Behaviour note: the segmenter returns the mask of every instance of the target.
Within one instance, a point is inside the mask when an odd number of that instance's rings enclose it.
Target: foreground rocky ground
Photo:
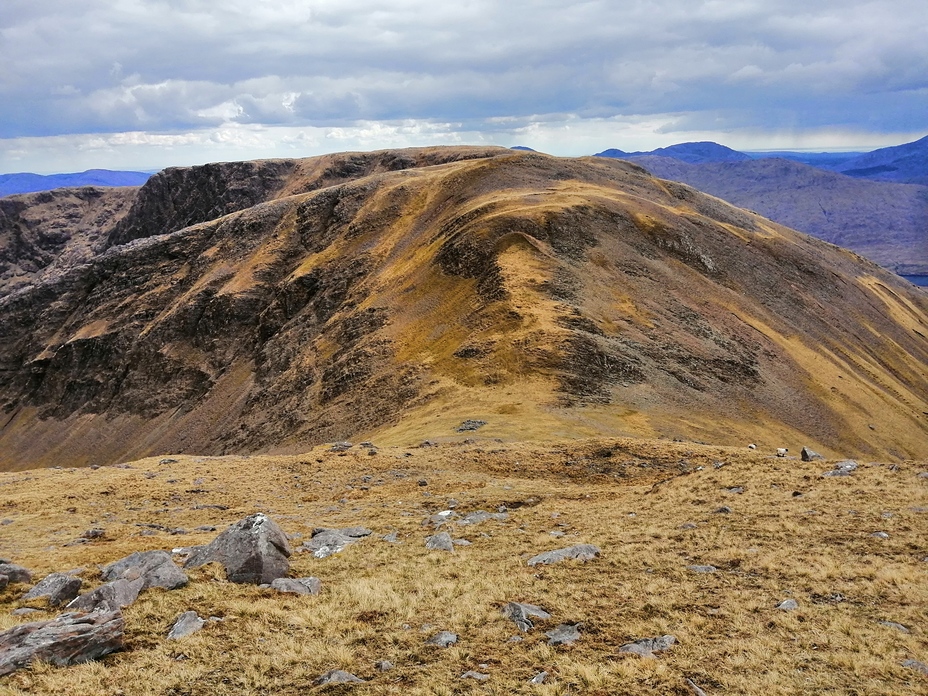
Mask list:
[[[74,610],[23,596],[45,576],[58,571],[79,579],[82,597],[114,579],[140,589],[126,607],[102,606],[97,621],[112,611],[123,623],[121,649],[97,660],[62,668],[37,661],[0,679],[0,692],[15,694],[294,694],[346,690],[356,693],[719,694],[916,694],[928,691],[928,545],[928,462],[844,464],[775,456],[775,452],[657,441],[595,440],[523,445],[482,440],[405,448],[323,447],[291,457],[159,457],[114,467],[39,470],[0,474],[0,556],[32,571],[32,582],[11,581],[0,593],[0,632]],[[267,546],[278,558],[260,567],[301,581],[308,594],[294,594],[300,582],[261,586],[271,576],[243,579],[237,570],[209,560],[193,546],[212,544],[231,524],[261,512],[288,536]],[[112,563],[150,549],[171,552],[186,585],[160,565],[165,587],[142,581],[149,571]],[[560,561],[547,552],[570,549]]]

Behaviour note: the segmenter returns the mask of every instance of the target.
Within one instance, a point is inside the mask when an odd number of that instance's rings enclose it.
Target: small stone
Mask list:
[[[846,460],[844,461],[838,462],[832,470],[822,474],[823,477],[843,477],[850,476],[852,472],[858,468],[857,462],[852,460]]]
[[[581,544],[565,548],[546,552],[536,555],[527,561],[527,565],[531,566],[552,564],[569,559],[573,559],[583,561],[588,561],[600,556],[601,550],[596,546],[589,544]]]
[[[540,684],[544,683],[548,675],[547,671],[542,671],[535,674],[529,681],[530,684]]]
[[[776,456],[781,458],[786,457],[788,452],[788,448],[777,448],[776,451]]]
[[[917,476],[919,478],[928,479],[928,471],[924,472],[920,472]]]
[[[685,682],[691,692],[692,696],[707,696],[706,692],[698,686],[690,679],[686,677]]]
[[[425,543],[426,548],[430,550],[441,550],[450,552],[454,552],[453,542],[450,536],[447,532],[440,532],[432,536],[427,537]]]
[[[883,539],[888,539],[891,537],[890,536],[887,532],[883,531],[878,531],[871,534],[871,537]]]
[[[458,642],[458,635],[448,631],[442,631],[429,638],[426,642],[427,645],[431,645],[446,648]]]
[[[186,611],[178,617],[167,635],[167,639],[172,640],[176,640],[187,636],[201,629],[205,624],[205,620],[199,617],[195,611]]]
[[[428,481],[425,479],[420,479],[416,484],[420,487],[424,487],[428,486]]]
[[[318,595],[321,590],[321,581],[313,576],[293,579],[287,578],[278,578],[273,580],[270,584],[270,588],[282,593],[287,593],[305,595]]]
[[[722,507],[717,508],[714,512],[718,514],[730,514],[732,513],[732,509],[730,507],[726,506],[720,506]]]
[[[916,660],[912,659],[905,659],[901,664],[906,667],[916,670],[924,675],[928,676],[928,665]]]
[[[752,450],[756,450],[756,444],[752,444],[754,443],[748,445],[748,449]]]
[[[177,461],[179,460],[172,458],[163,458],[159,460],[159,464],[162,465],[170,464],[179,462]]]
[[[399,534],[395,531],[382,536],[382,540],[386,542],[395,544],[402,543],[399,539],[398,535]]]
[[[788,611],[797,610],[799,607],[798,602],[794,599],[790,598],[782,601],[778,604],[776,608],[781,610]]]
[[[717,571],[717,568],[711,565],[690,565],[686,567],[693,572],[698,573],[713,573]]]
[[[486,425],[488,422],[481,420],[477,420],[469,419],[462,422],[460,426],[457,427],[456,432],[464,432],[475,431],[480,428]]]
[[[337,669],[325,673],[314,681],[315,685],[337,684],[350,683],[365,683],[365,681],[353,674],[343,670]]]
[[[381,672],[386,672],[394,669],[394,664],[388,660],[378,661],[375,665],[376,669]]]
[[[882,620],[877,623],[883,626],[894,629],[901,632],[906,633],[911,633],[910,629],[903,625],[896,622]]]
[[[675,637],[671,635],[664,635],[659,637],[639,639],[633,642],[624,645],[619,648],[619,652],[635,654],[644,658],[654,658],[654,653],[669,649],[676,641]]]
[[[472,670],[470,670],[461,675],[460,679],[474,679],[480,681],[485,681],[490,679],[490,675]]]
[[[31,614],[36,613],[43,613],[40,609],[29,607],[22,607],[14,610],[9,613],[14,616],[22,616]]]
[[[352,448],[353,444],[350,442],[341,441],[343,442],[337,442],[331,445],[330,451],[337,452],[341,452],[346,451]]]
[[[81,538],[89,540],[103,538],[105,535],[105,530],[101,528],[92,528],[83,532],[80,536]]]
[[[731,487],[726,489],[728,493],[737,494],[743,494],[745,490],[743,486],[734,486],[736,487]]]
[[[696,529],[697,527],[698,526],[694,523],[688,522],[681,525],[680,524],[680,529],[687,530]]]
[[[580,639],[579,628],[580,624],[561,624],[544,634],[548,637],[548,644],[553,646],[560,645],[569,645]]]
[[[548,619],[552,618],[550,614],[539,606],[531,604],[514,602],[508,602],[502,609],[503,614],[508,618],[514,622],[521,631],[526,632],[535,626],[529,618],[532,617],[543,619]]]

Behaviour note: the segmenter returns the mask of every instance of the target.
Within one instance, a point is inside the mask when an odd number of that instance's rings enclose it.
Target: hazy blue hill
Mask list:
[[[780,223],[853,250],[902,275],[928,274],[928,187],[853,178],[784,159],[764,159],[722,163],[690,164],[674,158],[653,156],[628,157],[658,177],[683,182],[739,206],[753,210]]]
[[[147,173],[128,171],[115,171],[100,169],[92,169],[84,172],[47,175],[41,175],[29,173],[0,174],[0,196],[43,191],[61,188],[70,188],[88,186],[117,187],[132,186],[140,186],[146,182],[151,175]]]
[[[781,158],[824,169],[835,170],[846,162],[867,153],[859,152],[821,152],[767,151],[765,152],[745,152],[753,159],[760,159]]]
[[[836,170],[849,176],[884,181],[924,184],[928,186],[928,135],[916,141],[897,146],[878,149],[842,163]]]
[[[708,141],[690,142],[673,145],[665,148],[660,148],[647,152],[626,152],[616,149],[609,149],[595,155],[600,157],[627,158],[650,155],[655,156],[670,157],[684,162],[695,163],[741,161],[750,160],[750,156],[714,142]]]

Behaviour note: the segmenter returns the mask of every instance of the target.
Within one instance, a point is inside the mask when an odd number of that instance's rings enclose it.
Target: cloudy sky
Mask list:
[[[589,154],[611,147],[631,151],[708,138],[739,149],[867,149],[910,141],[928,134],[928,3],[924,0],[451,0],[1,0],[0,5],[0,172],[62,172],[91,168],[146,169],[223,160],[302,156],[345,150],[451,143],[525,145],[557,155]]]

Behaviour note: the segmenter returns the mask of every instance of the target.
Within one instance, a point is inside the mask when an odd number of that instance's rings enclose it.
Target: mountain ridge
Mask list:
[[[507,438],[585,437],[600,434],[698,439],[727,443],[800,441],[825,450],[905,458],[927,447],[925,372],[926,299],[889,273],[855,255],[752,215],[681,184],[655,179],[637,165],[601,158],[565,159],[504,149],[435,148],[312,158],[288,165],[294,176],[281,176],[279,163],[252,163],[267,168],[261,195],[209,202],[178,218],[176,205],[216,186],[216,170],[191,168],[184,177],[168,171],[134,206],[161,200],[163,227],[138,228],[90,259],[20,285],[0,298],[0,401],[6,417],[0,432],[0,467],[114,461],[165,451],[205,453],[299,451],[319,442],[369,436],[389,444],[448,438],[467,417],[485,420],[487,436]],[[242,208],[202,220],[231,203]]]

